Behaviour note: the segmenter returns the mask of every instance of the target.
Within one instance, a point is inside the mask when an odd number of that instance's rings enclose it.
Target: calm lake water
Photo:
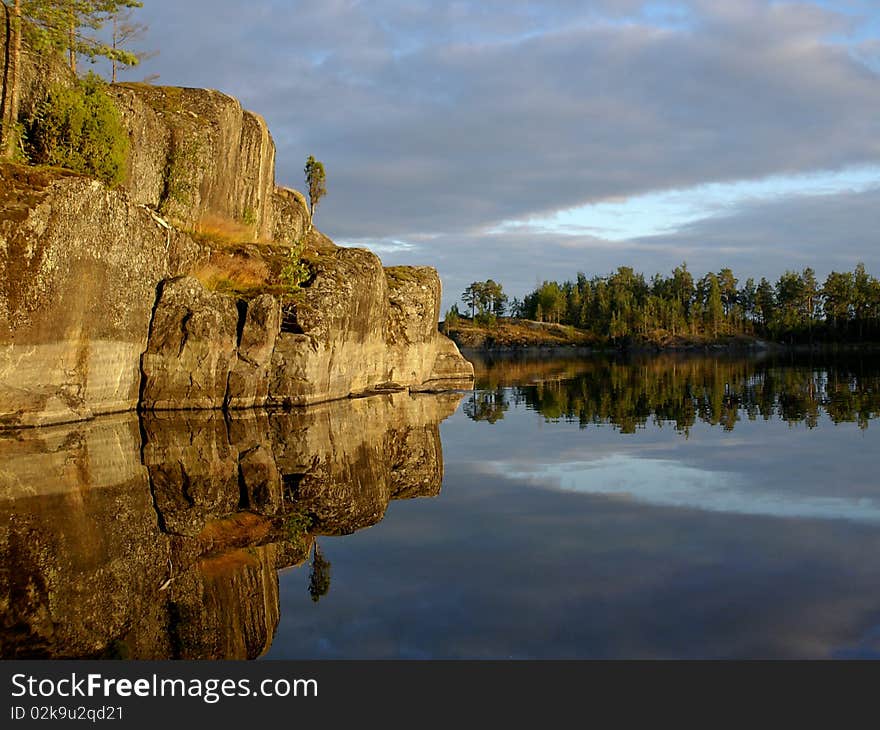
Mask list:
[[[308,598],[308,570],[281,574],[281,619],[269,657],[517,658],[776,657],[876,657],[880,648],[880,426],[869,422],[880,410],[880,363],[870,359],[777,361],[662,357],[633,362],[500,363],[480,367],[477,389],[441,427],[445,467],[443,491],[436,499],[392,504],[382,524],[352,536],[319,540],[332,566],[332,589],[317,605]]]
[[[872,658],[880,655],[880,471],[880,360],[867,356],[667,357],[624,359],[478,361],[475,391],[437,396],[400,394],[335,403],[288,414],[121,416],[84,425],[0,435],[0,655],[202,658]]]

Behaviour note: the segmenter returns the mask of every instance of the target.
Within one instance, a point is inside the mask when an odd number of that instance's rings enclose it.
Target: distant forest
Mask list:
[[[521,300],[508,301],[502,286],[491,280],[470,285],[461,298],[479,324],[490,325],[505,313],[511,317],[573,326],[614,342],[629,338],[702,337],[718,338],[733,335],[759,336],[792,343],[874,341],[880,340],[880,281],[867,273],[862,263],[851,272],[832,272],[821,285],[810,267],[801,272],[786,271],[774,284],[763,278],[757,283],[751,277],[741,284],[730,268],[695,279],[684,263],[667,276],[658,274],[649,279],[626,266],[608,276],[588,278],[581,272],[574,281],[547,281]],[[447,316],[454,320],[461,315],[456,305]]]

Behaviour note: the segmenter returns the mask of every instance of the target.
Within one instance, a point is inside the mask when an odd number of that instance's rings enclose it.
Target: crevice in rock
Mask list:
[[[236,334],[236,347],[239,348],[241,347],[244,330],[246,324],[248,309],[248,302],[242,299],[236,300],[236,305],[238,313],[238,318]]]
[[[178,358],[180,358],[188,342],[189,334],[187,330],[187,326],[193,315],[193,311],[188,311],[183,317],[181,321],[181,340],[179,349],[177,355]]]
[[[238,510],[243,511],[247,510],[251,507],[248,489],[242,466],[239,459],[238,468],[238,475],[239,497]]]
[[[293,503],[297,498],[299,487],[302,481],[307,475],[306,473],[294,473],[292,474],[282,474],[283,498],[284,502],[289,503]]]
[[[161,280],[156,287],[156,294],[150,315],[150,319],[148,328],[147,347],[149,351],[149,344],[152,338],[155,324],[156,313],[160,303],[164,289],[166,280]],[[141,380],[139,390],[137,409],[139,411],[143,410],[144,402],[144,398],[147,382],[147,377],[144,366],[144,358],[147,352],[143,352],[140,358],[140,370]],[[142,425],[141,423],[142,435],[144,438],[144,444],[146,443]]]
[[[305,333],[298,321],[295,304],[282,308],[282,316],[280,333],[304,335]]]
[[[230,369],[227,375],[225,389],[224,393],[222,410],[226,415],[232,409],[231,402],[231,383],[234,367],[234,363],[230,368]]]
[[[196,503],[195,499],[192,495],[192,483],[188,473],[184,464],[178,461],[178,466],[180,470],[181,478],[181,494],[185,500],[189,508],[195,507]]]

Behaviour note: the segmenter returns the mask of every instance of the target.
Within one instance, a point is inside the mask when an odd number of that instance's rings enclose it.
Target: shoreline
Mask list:
[[[525,359],[535,359],[569,357],[579,357],[676,354],[685,355],[764,355],[787,354],[829,354],[871,352],[880,352],[880,343],[841,343],[787,344],[768,341],[758,341],[749,344],[737,343],[726,344],[722,343],[666,346],[646,344],[615,347],[553,344],[541,345],[489,345],[473,346],[457,343],[462,355],[466,358],[470,355],[500,357],[521,357]]]
[[[732,334],[715,338],[699,335],[665,335],[652,339],[637,337],[622,338],[616,343],[587,331],[579,330],[570,326],[521,320],[500,319],[495,327],[474,326],[467,321],[447,329],[441,321],[439,330],[448,336],[463,353],[468,352],[486,355],[510,355],[525,354],[530,357],[583,357],[682,353],[687,354],[748,354],[821,353],[825,354],[880,351],[880,341],[843,341],[783,342],[748,334]]]

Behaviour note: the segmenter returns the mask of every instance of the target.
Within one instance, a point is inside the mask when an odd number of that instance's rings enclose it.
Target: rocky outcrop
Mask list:
[[[148,84],[124,83],[107,87],[121,113],[131,144],[124,187],[137,203],[148,205],[184,229],[197,229],[203,224],[235,225],[257,240],[291,241],[304,230],[308,216],[307,206],[300,207],[297,193],[275,186],[275,146],[264,119],[257,114],[243,109],[236,99],[215,90],[152,86]],[[52,87],[72,85],[75,78],[61,54],[30,48],[25,41],[20,62],[20,120],[27,126]],[[4,19],[0,16],[0,96],[5,96],[6,29]]]
[[[315,535],[343,535],[380,522],[391,499],[437,496],[444,475],[438,424],[457,408],[461,395],[414,395],[398,394],[340,401],[290,413],[249,412],[106,416],[89,422],[0,433],[0,658],[118,657],[136,659],[253,659],[268,650],[280,615],[277,570],[308,561]]]
[[[440,282],[435,270],[426,268],[384,269],[375,254],[359,249],[337,249],[314,261],[314,278],[295,309],[294,331],[280,334],[274,352],[268,402],[273,405],[298,406],[381,389],[421,389],[467,387],[473,378],[473,368],[457,352],[455,346],[439,333],[436,326],[440,300]]]
[[[272,236],[274,241],[285,241],[290,242],[297,241],[306,233],[310,217],[307,200],[303,194],[295,190],[282,187],[276,187],[274,192],[273,207],[274,215]]]
[[[124,193],[112,191],[95,181],[49,170],[0,164],[0,427],[32,426],[86,419],[104,413],[136,409],[139,402],[141,379],[140,358],[147,348],[158,282],[191,269],[203,254],[191,239],[164,224],[149,211],[134,204]]]
[[[230,370],[225,403],[227,407],[235,409],[248,408],[265,405],[268,395],[272,358],[281,326],[281,305],[279,299],[270,295],[262,295],[250,300],[239,304],[241,327],[238,341],[237,358]]]
[[[197,279],[184,275],[205,260],[208,252],[146,207],[134,204],[128,196],[76,175],[4,164],[0,168],[0,418],[0,427],[36,426],[90,418],[98,414],[136,409],[169,410],[299,406],[381,390],[427,390],[469,387],[474,373],[453,344],[436,330],[441,284],[433,268],[383,268],[377,257],[366,250],[338,248],[328,241],[308,255],[313,276],[283,313],[281,296],[267,293],[246,298],[206,290]]]
[[[224,406],[229,376],[237,354],[238,309],[232,297],[206,291],[196,279],[185,277],[164,282],[153,317],[148,345],[142,360],[144,378],[141,405],[148,409],[214,409]]]
[[[376,256],[366,250],[334,248],[310,257],[314,277],[288,310],[283,329],[280,299],[267,294],[235,304],[233,297],[208,292],[192,277],[165,282],[157,305],[147,351],[143,359],[144,381],[142,405],[147,410],[265,406],[295,407],[381,390],[440,390],[471,386],[473,367],[461,357],[455,345],[436,330],[440,296],[440,280],[433,268],[384,269]]]
[[[121,190],[110,190],[95,181],[61,171],[0,164],[0,428],[57,424],[140,407],[148,410],[235,409],[269,406],[288,408],[377,391],[443,389],[470,386],[474,372],[452,343],[437,332],[441,283],[433,268],[386,268],[370,251],[340,248],[312,227],[307,202],[301,193],[274,185],[275,148],[264,121],[217,91],[125,84],[111,87],[132,141],[126,182]],[[236,262],[232,246],[219,246],[210,236],[233,236],[239,249],[273,252],[253,270],[247,292],[209,291],[196,277],[208,264]],[[312,276],[296,294],[280,282],[292,240],[303,242]],[[227,291],[214,280],[202,275],[208,285]],[[209,235],[204,226],[220,226]]]
[[[184,228],[195,228],[207,219],[218,218],[225,223],[236,221],[256,240],[272,239],[275,234],[275,146],[264,120],[259,115],[243,109],[236,99],[214,90],[151,86],[144,84],[121,84],[111,87],[131,139],[131,151],[125,187],[136,201],[152,206]],[[285,206],[279,226],[289,228],[292,215]]]

